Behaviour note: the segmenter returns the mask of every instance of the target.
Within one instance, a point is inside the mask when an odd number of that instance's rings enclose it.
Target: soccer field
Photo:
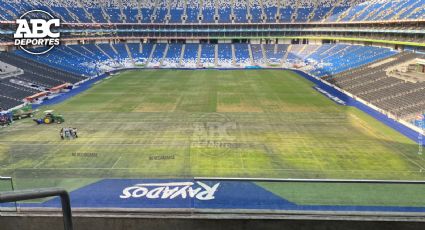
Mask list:
[[[425,159],[418,154],[419,145],[354,107],[338,105],[313,89],[313,84],[293,72],[277,70],[223,71],[210,70],[196,71],[174,70],[145,70],[126,72],[102,81],[86,91],[60,104],[41,108],[41,110],[52,109],[64,116],[66,122],[61,125],[37,125],[29,119],[17,122],[11,127],[0,129],[0,175],[14,177],[18,188],[57,186],[73,189],[103,178],[185,178],[197,176],[232,177],[383,179],[424,179]],[[78,128],[80,139],[61,141],[59,134],[60,127],[73,127]]]

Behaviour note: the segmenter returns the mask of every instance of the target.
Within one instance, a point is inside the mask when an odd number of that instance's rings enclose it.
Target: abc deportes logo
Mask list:
[[[14,37],[15,41],[15,45],[20,47],[24,51],[31,54],[38,55],[47,53],[60,43],[60,32],[52,32],[52,27],[60,27],[60,20],[55,18],[49,13],[45,11],[41,10],[34,10],[24,13],[20,18],[16,20],[17,28]],[[36,51],[27,49],[28,46],[32,46],[39,47]]]

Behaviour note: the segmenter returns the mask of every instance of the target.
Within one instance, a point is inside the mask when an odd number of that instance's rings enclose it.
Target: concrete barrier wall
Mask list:
[[[168,217],[164,214],[163,216],[133,217],[130,215],[123,217],[116,217],[112,216],[106,217],[97,217],[94,215],[91,217],[80,216],[74,217],[74,230],[166,230],[170,229],[175,230],[226,230],[224,229],[235,230],[255,229],[286,230],[354,230],[362,229],[385,230],[420,230],[425,229],[425,222],[399,221],[366,221],[357,219],[349,220],[329,220],[323,219],[319,220],[307,219],[275,219],[271,218],[267,219],[235,218],[223,217],[218,219],[213,217],[203,218],[186,216],[180,217]],[[61,216],[37,216],[30,215],[26,216],[16,216],[0,217],[0,230],[56,230],[63,229],[62,220]]]

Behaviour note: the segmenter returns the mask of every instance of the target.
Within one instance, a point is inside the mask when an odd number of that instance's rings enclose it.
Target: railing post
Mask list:
[[[61,195],[60,195],[62,207],[63,217],[64,225],[64,229],[67,230],[71,230],[73,229],[72,216],[71,206],[70,202],[70,198],[68,192],[64,191],[66,192]]]
[[[49,197],[60,196],[63,216],[64,228],[66,230],[73,230],[72,215],[69,195],[67,191],[63,189],[57,188],[47,188],[45,189],[22,190],[7,192],[0,193],[0,203],[22,201],[36,199],[45,198]]]

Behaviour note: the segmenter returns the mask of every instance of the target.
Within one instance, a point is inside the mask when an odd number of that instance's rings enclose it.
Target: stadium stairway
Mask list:
[[[129,48],[127,43],[123,44],[125,45],[125,48],[127,52],[127,54],[130,59],[132,64],[134,65],[135,63],[133,56]]]

